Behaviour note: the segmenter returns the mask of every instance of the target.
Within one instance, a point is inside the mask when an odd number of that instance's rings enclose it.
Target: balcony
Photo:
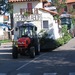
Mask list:
[[[34,14],[38,14],[38,9],[36,8],[32,9],[34,8],[24,8],[20,9],[20,14],[23,15],[23,14],[27,15]]]

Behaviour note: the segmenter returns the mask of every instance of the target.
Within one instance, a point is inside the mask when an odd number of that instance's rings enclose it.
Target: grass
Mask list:
[[[4,43],[11,42],[11,40],[0,40],[0,43]]]

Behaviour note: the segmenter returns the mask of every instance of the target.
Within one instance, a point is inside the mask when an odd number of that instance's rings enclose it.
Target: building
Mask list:
[[[74,16],[75,12],[75,0],[68,0],[66,1],[67,7],[66,8],[68,13],[73,14]],[[73,11],[73,12],[72,13],[72,11]]]
[[[41,30],[45,29],[43,30],[47,31],[50,36],[48,36],[54,39],[56,39],[60,37],[59,32],[58,24],[56,20],[54,18],[55,15],[59,15],[58,14],[56,11],[52,11],[48,9],[50,8],[47,9],[43,6],[47,3],[49,2],[46,0],[10,0],[8,1],[13,3],[13,11],[14,25],[14,37],[15,39],[19,36],[18,31],[15,30],[15,29],[20,23],[30,21],[36,25],[37,27],[37,32],[38,34]]]

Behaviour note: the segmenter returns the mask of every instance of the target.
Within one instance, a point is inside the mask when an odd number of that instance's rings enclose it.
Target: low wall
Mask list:
[[[11,39],[11,36],[9,32],[2,32],[5,34],[1,35],[0,36],[0,40]]]

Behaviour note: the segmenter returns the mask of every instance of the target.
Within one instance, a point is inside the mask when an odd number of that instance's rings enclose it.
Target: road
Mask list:
[[[69,44],[64,46],[65,47],[60,47],[51,52],[40,52],[42,53],[38,56],[37,56],[33,59],[31,59],[27,56],[19,56],[19,58],[17,59],[12,59],[12,55],[11,55],[12,53],[11,48],[12,50],[11,46],[8,46],[7,48],[7,46],[0,48],[0,75],[75,75],[75,45],[72,43]],[[73,42],[75,40],[74,38]],[[68,46],[69,45],[71,46]]]

